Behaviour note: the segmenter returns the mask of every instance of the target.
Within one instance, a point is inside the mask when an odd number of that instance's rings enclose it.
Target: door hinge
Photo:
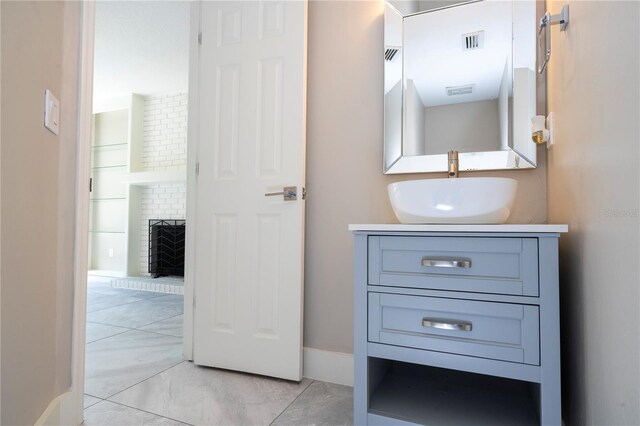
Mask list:
[[[92,180],[94,179],[90,178],[89,181],[89,191],[91,194],[92,190]]]
[[[201,45],[202,45],[202,32],[199,32],[198,35],[198,44]]]
[[[199,176],[199,172],[200,168],[199,163],[198,161],[196,164],[196,176]]]
[[[307,192],[306,187],[302,187],[302,200],[306,200],[307,196]]]

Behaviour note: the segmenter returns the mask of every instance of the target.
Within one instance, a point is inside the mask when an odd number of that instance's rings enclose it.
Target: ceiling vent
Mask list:
[[[392,62],[399,51],[401,47],[396,47],[390,46],[385,49],[385,61]]]
[[[464,34],[460,37],[462,37],[462,50],[467,51],[481,49],[484,47],[484,30],[471,33]]]
[[[475,84],[467,84],[469,85],[458,86],[454,86],[446,87],[446,90],[447,96],[453,96],[458,95],[471,94],[472,93],[475,86]]]

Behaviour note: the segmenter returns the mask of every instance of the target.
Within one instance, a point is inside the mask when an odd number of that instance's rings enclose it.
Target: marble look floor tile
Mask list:
[[[142,330],[163,334],[179,337],[183,337],[183,315],[177,315],[177,316],[148,325],[140,328]]]
[[[173,317],[183,313],[183,296],[165,295],[153,299],[143,300],[93,312],[87,313],[87,321],[116,326],[132,328],[139,328],[149,324]]]
[[[153,293],[156,294],[161,294],[161,296],[153,299],[156,301],[171,303],[182,304],[184,303],[184,296],[180,294],[173,294]]]
[[[185,424],[170,419],[107,401],[102,401],[85,410],[84,415],[84,426],[133,426],[162,425],[166,426],[173,425],[183,425]]]
[[[139,299],[134,298],[123,295],[110,295],[99,293],[87,293],[87,313],[94,312],[138,301]]]
[[[94,397],[90,395],[85,394],[84,397],[84,402],[83,406],[85,409],[101,401],[103,401],[102,399]]]
[[[298,426],[307,425],[324,425],[328,426],[349,425],[353,425],[353,388],[351,387],[315,381],[277,418],[273,425],[285,426],[286,425]]]
[[[133,330],[94,342],[86,346],[85,381],[85,390],[88,394],[102,398],[106,398],[183,361],[182,350],[182,339],[138,330]]]
[[[89,343],[122,333],[131,330],[123,327],[118,327],[109,325],[87,322],[86,327],[86,343]]]
[[[164,295],[163,293],[148,292],[136,290],[124,289],[116,289],[109,287],[91,288],[94,286],[89,286],[87,294],[87,312],[94,312],[142,300],[152,299]]]
[[[304,379],[299,383],[228,371],[196,366],[189,362],[185,362],[110,398],[114,401],[188,423],[200,425],[269,425],[310,383],[310,379]]]

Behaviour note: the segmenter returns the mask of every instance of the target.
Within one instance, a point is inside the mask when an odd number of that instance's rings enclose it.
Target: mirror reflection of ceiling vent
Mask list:
[[[464,34],[460,37],[462,37],[462,50],[465,51],[480,49],[484,47],[484,30],[471,33]]]
[[[475,84],[467,84],[469,85],[458,86],[454,86],[446,87],[446,90],[447,96],[453,96],[458,95],[471,94],[472,93],[475,86]]]
[[[390,62],[394,60],[394,58],[400,49],[400,47],[394,47],[390,46],[385,49],[385,61],[389,61]]]

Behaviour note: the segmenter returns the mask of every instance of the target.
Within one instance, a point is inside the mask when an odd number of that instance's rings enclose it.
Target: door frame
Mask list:
[[[90,176],[92,118],[93,90],[93,70],[95,27],[95,3],[91,1],[81,2],[81,23],[80,36],[78,98],[76,144],[77,149],[76,180],[75,236],[74,241],[74,292],[72,340],[71,399],[69,403],[61,406],[61,418],[69,419],[71,423],[79,425],[83,422],[84,406],[84,381],[87,292],[89,224],[89,195],[88,187]]]
[[[196,246],[195,239],[196,209],[197,205],[196,188],[197,183],[196,174],[197,165],[199,160],[198,155],[199,103],[199,73],[200,51],[199,45],[201,26],[201,0],[190,0],[189,61],[188,110],[187,149],[186,216],[185,269],[184,292],[183,339],[183,352],[184,360],[193,361],[194,309],[195,297],[194,287]]]
[[[76,202],[74,226],[74,296],[72,330],[71,388],[60,405],[60,414],[61,424],[81,425],[84,420],[84,386],[87,290],[90,195],[88,189],[90,174],[91,152],[90,143],[92,130],[93,110],[93,73],[95,30],[95,1],[82,1],[81,6],[81,16],[78,67],[79,72],[76,141],[77,152],[76,177]],[[187,166],[187,188],[195,184],[195,170],[197,159],[197,106],[197,74],[192,70],[197,70],[199,50],[198,45],[198,34],[200,30],[200,5],[198,0],[190,0],[189,83],[188,107]],[[188,226],[187,231],[184,298],[185,302],[183,349],[184,359],[192,360],[193,326],[193,283],[195,246],[194,242],[195,230],[193,226]],[[195,194],[187,195],[186,220],[195,223]]]

